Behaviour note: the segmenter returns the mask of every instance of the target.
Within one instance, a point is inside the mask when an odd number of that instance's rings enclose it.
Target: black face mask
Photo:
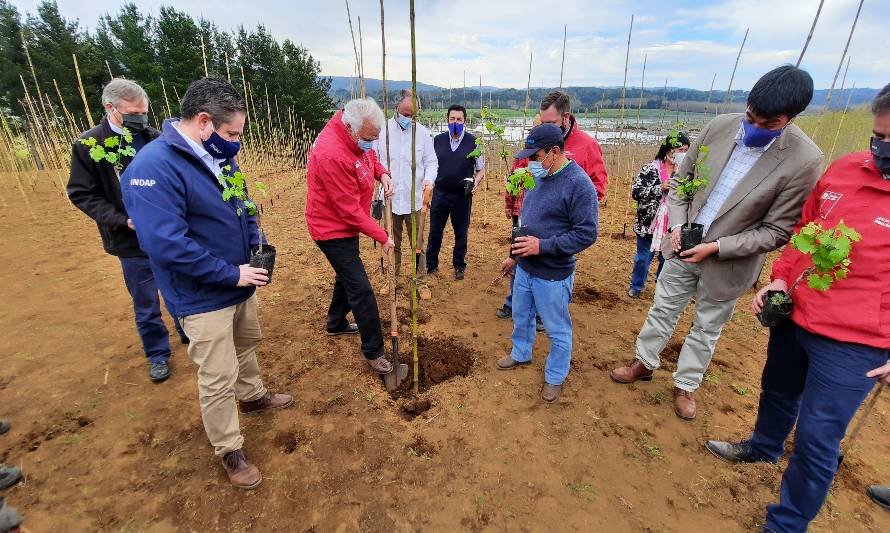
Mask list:
[[[122,118],[122,126],[133,132],[142,132],[148,127],[148,119],[147,115],[141,114],[121,114]]]
[[[871,137],[871,152],[877,167],[885,175],[890,175],[890,142],[885,141],[881,141],[874,137]]]

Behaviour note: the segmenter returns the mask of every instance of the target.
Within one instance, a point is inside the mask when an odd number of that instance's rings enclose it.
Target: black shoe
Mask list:
[[[705,446],[712,454],[719,458],[731,463],[747,463],[762,462],[754,454],[751,446],[748,441],[744,441],[737,443],[733,443],[722,441],[708,440]]]
[[[429,268],[429,266],[428,265],[426,274],[429,275],[433,275],[437,274],[439,270],[438,267]]]
[[[4,434],[8,432],[10,428],[10,425],[8,421],[4,420],[0,420],[0,434]]]
[[[464,269],[457,269],[459,270],[455,270],[455,280],[459,281],[464,279],[465,273]]]
[[[339,331],[327,331],[327,336],[336,336],[341,335],[354,334],[359,333],[359,329],[356,323],[349,323],[345,328]]]
[[[868,488],[867,493],[874,502],[885,509],[890,510],[890,486],[885,486],[873,485]]]
[[[170,368],[168,362],[159,362],[157,363],[153,363],[150,365],[149,374],[151,381],[158,383],[164,381],[169,377],[170,373]]]
[[[20,481],[22,477],[21,471],[17,468],[1,464],[0,465],[0,490],[3,490],[14,485]]]
[[[496,311],[496,316],[501,319],[507,319],[512,318],[512,308],[505,305]]]
[[[544,332],[545,328],[542,320],[540,316],[536,316],[536,331],[539,332]]]

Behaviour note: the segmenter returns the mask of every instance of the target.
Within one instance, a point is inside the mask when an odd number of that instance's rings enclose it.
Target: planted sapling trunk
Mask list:
[[[228,202],[235,197],[242,205],[236,208],[236,214],[240,217],[244,209],[247,209],[248,215],[255,217],[259,234],[259,243],[251,249],[249,265],[255,268],[262,268],[268,270],[269,284],[272,280],[272,273],[275,265],[276,251],[275,247],[265,242],[265,237],[262,225],[262,215],[261,208],[247,196],[246,178],[240,170],[232,171],[232,167],[228,165],[222,168],[222,173],[218,180],[223,187],[222,196],[223,200]],[[265,197],[267,193],[267,188],[263,182],[255,182],[254,187]]]
[[[687,201],[687,223],[682,226],[680,230],[681,243],[680,252],[688,250],[702,243],[705,226],[692,222],[690,214],[693,199],[698,192],[708,186],[710,182],[710,168],[707,164],[709,150],[708,146],[700,146],[699,151],[699,157],[694,166],[693,173],[678,182],[677,195]]]
[[[862,236],[855,230],[845,225],[841,219],[836,227],[825,229],[819,224],[810,222],[791,238],[791,245],[800,252],[811,256],[813,264],[802,272],[789,289],[787,293],[783,291],[768,291],[765,296],[763,309],[757,316],[762,325],[771,327],[779,324],[791,315],[793,308],[792,294],[800,282],[806,277],[810,288],[821,291],[827,291],[834,282],[847,278],[851,262],[849,258],[852,248],[852,243],[860,240]]]

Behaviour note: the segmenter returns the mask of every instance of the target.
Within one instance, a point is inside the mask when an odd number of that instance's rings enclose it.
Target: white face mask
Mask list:
[[[675,166],[680,166],[686,155],[686,152],[674,152],[673,156],[671,157],[672,161]]]

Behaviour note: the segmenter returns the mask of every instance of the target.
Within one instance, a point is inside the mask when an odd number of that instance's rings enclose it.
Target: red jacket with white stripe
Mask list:
[[[815,222],[826,228],[833,227],[841,221],[861,234],[862,240],[853,243],[848,278],[834,282],[827,291],[819,291],[809,288],[805,279],[797,286],[792,295],[794,306],[791,319],[805,330],[839,341],[861,344],[890,350],[890,180],[885,180],[871,158],[871,152],[856,152],[843,157],[830,166],[818,183],[803,207],[802,218],[796,227],[795,232],[808,223]],[[772,278],[786,281],[790,286],[805,269],[812,265],[811,258],[788,245],[781,257],[773,264]]]
[[[309,154],[307,166],[307,198],[305,214],[309,232],[313,240],[320,241],[352,237],[362,233],[384,244],[388,238],[386,231],[370,216],[370,206],[376,183],[388,170],[381,165],[375,151],[362,152],[342,121],[341,110],[324,127]]]
[[[564,152],[565,156],[579,164],[592,181],[597,193],[598,201],[602,202],[605,197],[608,179],[608,175],[603,158],[602,151],[598,143],[593,137],[582,131],[573,114],[570,118],[572,126],[571,130],[565,140]],[[505,192],[505,210],[513,215],[519,215],[524,195],[523,190],[517,198]],[[516,160],[511,171],[527,166],[528,159]]]

